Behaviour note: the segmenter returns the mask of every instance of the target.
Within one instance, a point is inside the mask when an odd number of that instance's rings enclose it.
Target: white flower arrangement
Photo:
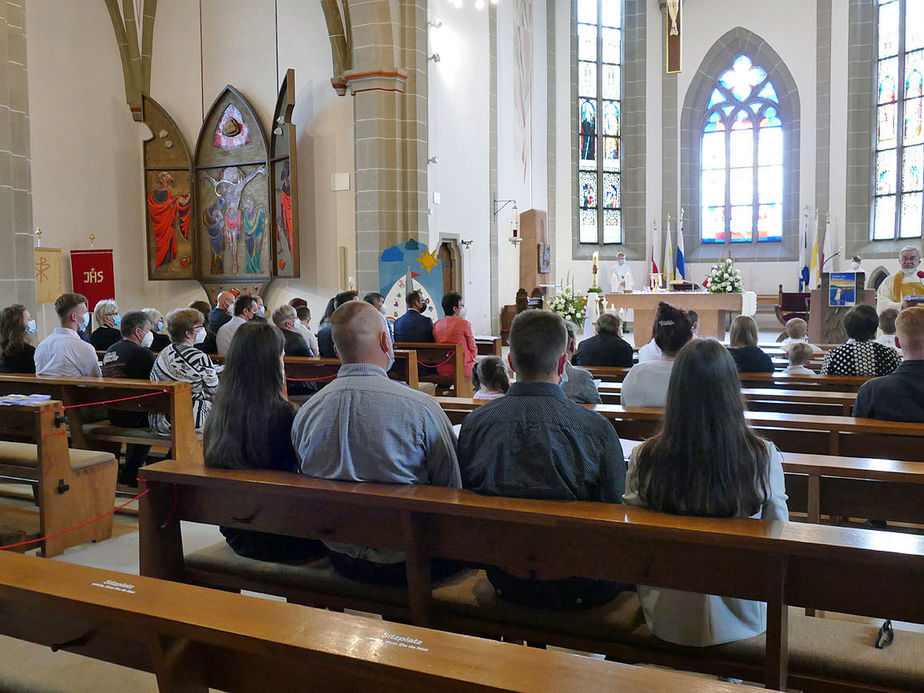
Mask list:
[[[708,288],[711,293],[743,293],[741,271],[735,267],[734,262],[731,258],[727,258],[713,266],[709,277]]]
[[[579,326],[583,325],[586,312],[585,298],[582,296],[576,296],[572,287],[565,287],[557,294],[549,299],[547,305],[548,309],[559,315],[564,319],[574,323]]]

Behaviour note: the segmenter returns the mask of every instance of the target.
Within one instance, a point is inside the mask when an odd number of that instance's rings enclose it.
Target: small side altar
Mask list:
[[[681,310],[695,310],[699,316],[699,327],[700,337],[712,336],[724,342],[726,336],[727,312],[742,313],[744,294],[740,293],[715,294],[703,291],[698,292],[641,291],[630,293],[606,293],[605,298],[605,305],[618,309],[622,308],[634,310],[634,330],[636,346],[641,346],[650,340],[658,302],[663,301]]]

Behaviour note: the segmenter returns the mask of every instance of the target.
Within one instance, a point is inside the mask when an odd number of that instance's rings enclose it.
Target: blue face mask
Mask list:
[[[26,333],[30,335],[36,332],[37,325],[35,319],[31,319],[26,326]]]
[[[120,326],[121,322],[121,317],[120,315],[116,315],[113,320],[113,327],[116,328]]]
[[[156,326],[156,330],[157,332],[161,332],[162,331],[164,327],[164,323],[161,321],[159,321]]]
[[[561,375],[561,379],[559,384],[562,389],[564,389],[564,387],[569,380],[567,372],[567,369],[564,369]]]
[[[82,325],[83,329],[86,329],[89,325],[90,319],[90,315],[89,313],[85,313],[83,317],[83,321]]]

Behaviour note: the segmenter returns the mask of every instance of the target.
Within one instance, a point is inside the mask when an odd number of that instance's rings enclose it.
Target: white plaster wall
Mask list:
[[[116,297],[123,311],[152,304],[165,312],[206,295],[196,281],[146,281],[141,142],[147,127],[134,123],[125,101],[121,64],[110,20],[103,3],[66,3],[38,0],[27,3],[34,220],[44,231],[44,244],[69,250],[88,247],[88,234],[96,234],[96,248],[113,248],[116,265]],[[330,192],[330,173],[353,171],[352,98],[338,97],[330,85],[331,55],[321,5],[292,0],[278,0],[279,72],[295,67],[301,238],[302,279],[273,281],[266,297],[271,306],[295,295],[306,296],[319,318],[328,297],[339,289],[338,245],[347,246],[350,258],[354,247],[353,192]],[[176,120],[192,150],[203,115],[225,84],[232,83],[249,99],[267,128],[276,100],[276,25],[272,0],[202,0],[201,24],[197,5],[181,0],[161,0],[158,5],[153,52],[151,94]],[[51,327],[51,310],[47,310],[49,323],[39,325],[43,334]]]
[[[442,20],[442,27],[429,29],[429,54],[436,52],[441,56],[439,64],[429,63],[428,83],[429,155],[439,157],[439,162],[428,166],[429,196],[429,248],[437,248],[441,237],[473,241],[469,250],[462,249],[462,285],[467,314],[476,334],[490,333],[490,241],[489,237],[491,205],[489,185],[489,40],[488,12],[457,8],[448,0],[432,0],[428,9],[430,20]],[[441,202],[435,203],[434,194],[438,194]]]

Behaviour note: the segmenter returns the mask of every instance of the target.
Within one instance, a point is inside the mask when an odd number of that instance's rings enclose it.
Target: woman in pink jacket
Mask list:
[[[451,292],[443,296],[442,307],[445,317],[437,321],[433,326],[434,341],[440,343],[461,343],[463,347],[463,354],[464,374],[467,379],[471,379],[473,366],[476,359],[477,349],[472,330],[471,323],[465,319],[465,309],[463,300],[461,295],[455,292]],[[441,375],[450,377],[454,376],[454,369],[452,364],[445,364],[438,367],[437,371]]]

